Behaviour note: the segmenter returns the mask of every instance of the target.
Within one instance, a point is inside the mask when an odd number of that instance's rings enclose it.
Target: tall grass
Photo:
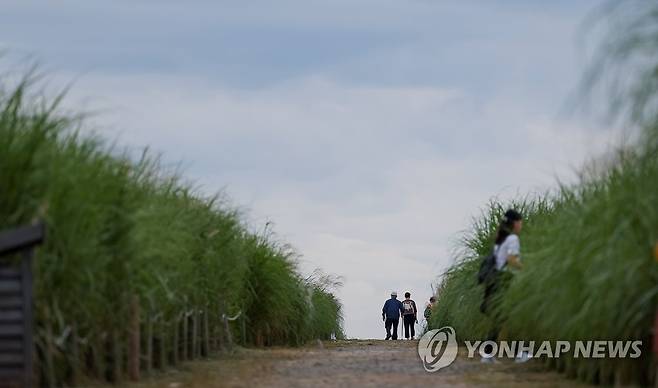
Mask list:
[[[604,80],[608,83],[613,115],[639,128],[639,141],[623,147],[583,170],[579,182],[572,185],[561,185],[555,192],[513,203],[492,202],[473,223],[469,233],[461,240],[456,262],[442,277],[432,326],[452,325],[463,339],[483,339],[491,326],[489,318],[478,312],[484,289],[475,282],[480,257],[493,246],[493,234],[502,210],[508,207],[519,207],[528,218],[521,236],[524,268],[516,274],[504,294],[500,295],[499,313],[506,317],[501,337],[509,339],[544,340],[643,340],[642,355],[639,359],[577,359],[566,357],[545,361],[550,365],[572,376],[592,383],[653,384],[656,380],[656,355],[651,352],[655,314],[658,308],[658,271],[653,252],[658,240],[658,108],[655,89],[658,46],[658,6],[649,2],[631,2],[605,9],[614,29],[601,48],[597,64],[588,75],[588,87]],[[627,71],[610,77],[608,71],[619,64]]]
[[[516,274],[506,292],[501,295],[500,312],[506,318],[501,337],[509,339],[543,340],[643,340],[643,356],[638,360],[590,360],[561,358],[555,366],[589,382],[610,383],[617,381],[647,384],[655,378],[653,367],[655,361],[650,348],[655,314],[658,307],[658,271],[652,251],[658,239],[658,158],[639,150],[631,154],[626,151],[615,166],[600,176],[583,178],[579,185],[561,188],[557,194],[513,204],[491,203],[484,215],[473,224],[474,232],[464,238],[465,250],[461,260],[446,272],[438,291],[438,302],[431,326],[452,325],[463,339],[484,339],[491,326],[489,318],[478,311],[484,291],[476,282],[479,259],[493,244],[493,232],[503,208],[520,207],[528,218],[522,236],[524,269]]]
[[[31,92],[30,78],[16,85],[0,85],[0,228],[5,229],[40,219],[46,220],[48,238],[35,259],[35,297],[36,335],[41,379],[44,384],[68,384],[87,374],[117,381],[125,376],[131,304],[136,297],[139,302],[143,352],[159,353],[161,367],[208,352],[203,346],[203,331],[209,331],[212,345],[215,338],[224,342],[222,316],[242,312],[244,334],[240,324],[232,324],[233,337],[247,344],[300,344],[310,339],[342,335],[341,305],[332,293],[332,286],[321,276],[305,278],[299,274],[294,250],[272,237],[250,232],[240,214],[220,196],[206,197],[160,165],[158,158],[146,152],[136,160],[97,137],[82,133],[83,121],[58,110],[59,99],[51,100]],[[181,339],[177,349],[172,348],[178,337],[190,339],[186,348]]]

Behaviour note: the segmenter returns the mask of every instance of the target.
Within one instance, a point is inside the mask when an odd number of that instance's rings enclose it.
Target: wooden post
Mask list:
[[[102,380],[106,379],[106,373],[105,350],[105,335],[104,333],[93,339],[92,351],[94,368],[94,372],[97,379]]]
[[[653,341],[654,365],[654,388],[658,388],[658,310],[657,308],[654,323]],[[654,248],[654,254],[657,264],[658,262],[658,242],[656,242]]]
[[[56,387],[56,379],[54,367],[54,361],[53,357],[54,353],[54,345],[52,327],[51,319],[50,314],[50,310],[46,308],[45,321],[45,328],[46,336],[45,340],[46,344],[45,347],[45,356],[44,354],[46,368],[45,373],[46,374],[45,379],[48,387]]]
[[[78,386],[80,377],[82,374],[82,366],[83,364],[81,359],[79,343],[79,336],[78,331],[77,324],[73,323],[72,326],[71,338],[70,342],[71,350],[71,357],[72,361],[71,364],[72,372],[70,380],[70,386]]]
[[[167,334],[166,325],[163,318],[159,325],[159,345],[158,349],[159,353],[159,366],[158,364],[160,370],[165,370],[167,366],[167,349],[166,342]]]
[[[218,350],[223,351],[225,350],[224,326],[223,321],[223,319],[221,313],[218,317],[217,322],[215,326],[215,329],[217,333],[218,343]]]
[[[120,337],[119,330],[115,328],[112,332],[111,343],[112,341],[112,382],[116,384],[120,382],[122,377],[122,355]]]
[[[204,342],[203,340],[204,347],[203,356],[208,357],[210,353],[210,336],[209,329],[208,324],[209,326],[208,308],[206,307],[203,313],[204,314],[203,325],[203,330]]]
[[[653,344],[654,361],[655,365],[654,378],[654,388],[658,388],[658,310],[656,310],[656,314],[654,323]],[[656,259],[658,260],[658,244],[657,242],[655,251],[656,255]]]
[[[219,344],[219,348],[222,352],[226,350],[226,342],[224,336],[224,317],[223,308],[221,308],[218,315],[220,319],[219,324],[217,327],[218,339]]]
[[[212,345],[213,351],[215,351],[219,350],[219,333],[218,326],[214,324],[213,323],[212,330]]]
[[[146,327],[146,362],[145,369],[146,373],[150,375],[152,371],[153,365],[153,321],[150,313],[147,318]]]
[[[227,316],[223,315],[224,326],[226,339],[226,342],[228,350],[232,350],[233,343],[232,342],[232,336],[230,330],[229,321]]]
[[[256,330],[255,341],[255,345],[259,347],[265,346],[264,345],[264,339],[262,331],[260,328]]]
[[[175,317],[173,324],[173,338],[172,361],[172,365],[177,366],[179,362],[179,337],[180,325],[180,321],[179,317]]]
[[[189,318],[186,311],[183,314],[183,334],[182,332],[183,338],[182,337],[183,341],[182,348],[183,349],[182,356],[182,360],[184,361],[188,360],[188,328],[189,330],[188,324]]]
[[[198,311],[195,309],[192,315],[192,357],[194,358],[198,358],[199,345],[198,342]]]
[[[33,248],[24,251],[21,267],[22,276],[23,306],[24,348],[23,347],[24,376],[23,380],[26,386],[32,386],[33,382],[33,355],[34,351],[33,330],[33,288],[32,265],[32,260],[34,253]],[[43,233],[43,227],[41,227],[41,233]]]
[[[224,352],[229,350],[228,338],[226,335],[226,315],[227,313],[226,308],[226,304],[223,299],[219,306],[219,316],[220,320],[219,333],[220,333],[219,338],[221,338],[221,350]]]
[[[140,357],[141,353],[140,346],[140,310],[139,297],[135,294],[131,297],[130,316],[128,362],[128,373],[130,381],[140,381]]]
[[[243,312],[241,319],[241,329],[242,339],[241,337],[242,342],[242,346],[246,346],[246,314],[244,314],[244,309]]]

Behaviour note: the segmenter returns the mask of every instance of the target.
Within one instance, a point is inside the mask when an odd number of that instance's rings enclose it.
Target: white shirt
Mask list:
[[[518,236],[514,234],[510,234],[503,242],[502,244],[495,246],[496,264],[496,269],[500,270],[506,265],[508,256],[520,256],[520,241]]]

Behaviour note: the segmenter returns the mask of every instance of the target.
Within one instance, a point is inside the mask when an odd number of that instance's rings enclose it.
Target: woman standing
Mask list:
[[[510,268],[521,269],[522,265],[520,259],[520,240],[519,235],[523,226],[523,218],[521,214],[515,210],[509,209],[505,213],[501,220],[496,236],[494,249],[495,261],[495,273],[486,284],[482,309],[485,313],[489,314],[493,309],[493,314],[492,318],[493,322],[492,328],[487,340],[496,341],[502,324],[502,319],[495,306],[491,306],[495,301],[496,295],[503,291],[511,278]],[[494,357],[481,358],[483,362],[495,362]]]
[[[504,215],[498,230],[495,243],[496,259],[496,269],[503,272],[508,264],[516,269],[521,269],[520,254],[520,242],[519,235],[523,226],[522,214],[510,208]]]

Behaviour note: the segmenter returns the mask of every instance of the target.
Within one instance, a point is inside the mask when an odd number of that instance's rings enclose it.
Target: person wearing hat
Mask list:
[[[391,298],[386,301],[383,307],[382,312],[382,317],[385,324],[386,332],[387,334],[385,340],[393,339],[391,340],[397,340],[397,331],[400,317],[403,312],[403,306],[401,302],[397,298],[397,292],[392,290],[391,294]],[[391,332],[391,327],[392,329],[392,335]]]

